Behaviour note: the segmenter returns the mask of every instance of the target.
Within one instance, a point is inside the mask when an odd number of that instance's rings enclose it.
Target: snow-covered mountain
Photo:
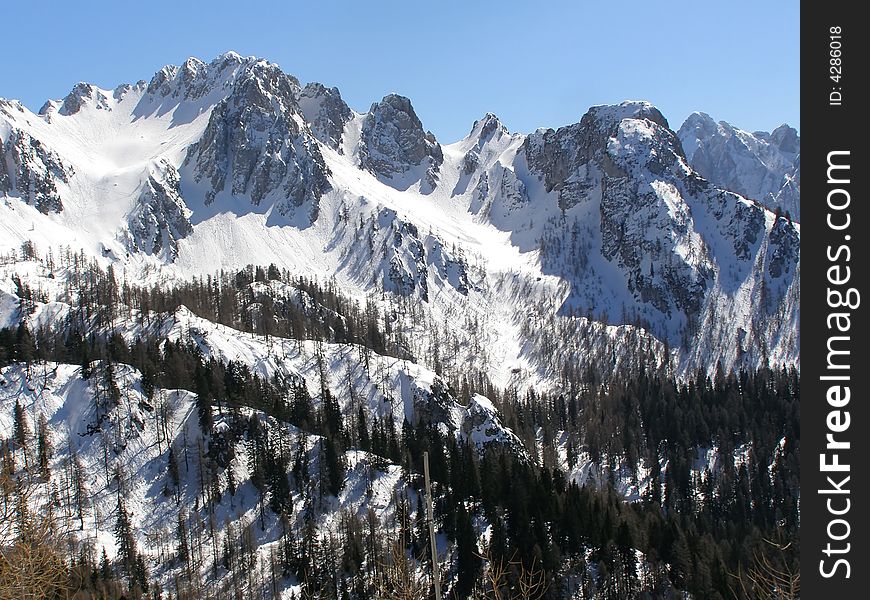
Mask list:
[[[716,122],[706,113],[696,112],[689,116],[677,132],[687,158],[693,169],[714,184],[759,201],[772,210],[780,209],[783,213],[787,211],[795,220],[800,221],[800,138],[794,128],[783,124],[770,133],[760,131],[752,133],[741,130],[724,121]]]
[[[794,221],[777,218],[765,193],[785,198],[798,179],[780,173],[799,160],[799,137],[785,127],[768,136],[747,134],[695,114],[676,135],[658,109],[643,101],[591,108],[578,123],[526,135],[510,133],[493,114],[484,116],[460,142],[442,145],[422,125],[409,99],[391,93],[362,114],[347,107],[338,90],[315,83],[303,85],[269,61],[227,53],[207,64],[192,57],[181,66],[165,66],[150,80],[106,90],[80,83],[63,100],[47,102],[37,115],[15,101],[0,100],[2,251],[9,252],[28,240],[41,250],[66,246],[88,253],[133,280],[182,279],[251,264],[276,264],[295,273],[333,281],[357,299],[385,291],[414,301],[427,318],[458,323],[475,318],[490,350],[493,380],[503,385],[518,373],[530,383],[545,382],[553,375],[534,356],[535,342],[523,336],[533,314],[576,327],[588,322],[641,327],[642,334],[667,344],[680,371],[773,363],[797,364],[800,255],[797,196],[788,206]],[[718,165],[707,180],[701,175],[710,165]],[[723,153],[735,157],[725,170]]]
[[[660,111],[642,100],[590,108],[576,124],[513,134],[492,114],[485,115],[456,143],[443,144],[425,129],[410,100],[392,92],[361,114],[347,105],[336,88],[301,82],[270,62],[229,52],[208,63],[195,59],[161,69],[151,80],[107,90],[83,83],[34,114],[16,101],[0,100],[0,441],[4,472],[30,476],[33,506],[57,506],[57,520],[95,553],[102,549],[127,573],[120,522],[129,516],[153,580],[179,597],[198,597],[192,582],[209,581],[218,597],[240,597],[238,587],[267,590],[265,597],[310,597],[308,574],[328,582],[337,571],[338,542],[368,527],[365,569],[342,554],[344,572],[363,572],[368,586],[380,580],[389,542],[405,538],[412,517],[414,545],[424,544],[419,455],[431,449],[440,528],[435,544],[446,565],[461,563],[459,505],[476,542],[497,539],[504,520],[488,503],[483,477],[498,472],[516,482],[525,465],[540,469],[541,488],[569,496],[586,483],[612,487],[628,500],[674,498],[673,479],[704,482],[728,505],[735,472],[751,465],[770,478],[787,471],[795,440],[779,422],[765,443],[734,442],[741,429],[718,402],[772,411],[767,371],[757,400],[747,371],[725,383],[729,369],[799,365],[799,139],[791,129],[752,135],[694,114],[677,134]],[[668,589],[657,555],[645,556],[623,538],[648,589]],[[587,539],[571,550],[586,557],[567,571],[583,573],[588,597],[595,597],[596,559]],[[674,434],[660,414],[685,415],[693,430]],[[677,381],[699,373],[703,376],[677,393]],[[415,574],[426,573],[425,562],[412,557]],[[554,526],[537,517],[541,536]],[[459,586],[458,566],[445,579]],[[725,425],[705,434],[706,420]]]

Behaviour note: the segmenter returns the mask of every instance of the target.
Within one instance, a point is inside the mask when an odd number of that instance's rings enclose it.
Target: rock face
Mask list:
[[[423,244],[420,240],[418,230],[414,224],[396,219],[395,214],[390,211],[384,210],[381,216],[381,221],[389,219],[392,232],[392,240],[386,252],[386,259],[390,262],[385,274],[384,287],[404,296],[411,296],[416,290],[423,301],[429,301],[428,276],[426,264],[426,254]]]
[[[8,168],[6,164],[7,160],[5,154],[5,147],[4,140],[0,136],[0,193],[7,195],[11,189],[11,180],[8,172]]]
[[[800,220],[800,139],[796,130],[786,125],[776,128],[772,133],[760,132],[749,133],[738,129],[724,121],[717,123],[706,113],[693,113],[681,127],[678,134],[692,167],[713,184],[759,201],[772,210],[780,209],[788,212],[796,220]]]
[[[86,83],[78,83],[65,98],[60,108],[59,113],[66,116],[74,115],[80,111],[84,103],[89,100],[93,102],[98,109],[110,110],[106,96],[94,86]]]
[[[772,200],[768,206],[773,206],[774,211],[779,206],[783,212],[788,212],[793,219],[800,222],[800,155],[798,154],[794,161],[792,170],[784,175],[783,179],[783,183],[779,190],[773,195]]]
[[[469,175],[476,171],[486,159],[485,155],[489,147],[497,144],[503,138],[510,135],[507,129],[493,113],[487,113],[484,118],[474,123],[470,135],[475,141],[471,148],[466,151],[462,163],[464,175]]]
[[[648,103],[629,102],[614,106],[592,108],[576,125],[531,134],[523,146],[530,170],[542,180],[546,190],[557,192],[560,210],[567,211],[585,203],[597,203],[601,252],[605,260],[618,266],[624,275],[627,288],[641,306],[648,305],[661,315],[669,318],[675,313],[698,315],[712,277],[712,266],[701,251],[691,256],[679,256],[682,246],[697,247],[702,243],[695,232],[690,208],[681,198],[678,186],[701,191],[706,185],[686,165],[678,142],[661,113]],[[545,252],[545,258],[558,271],[573,261]],[[585,299],[580,305],[587,309],[591,299]]]
[[[74,173],[73,169],[62,161],[59,156],[40,141],[24,131],[12,129],[6,140],[0,139],[0,192],[12,196],[17,196],[44,214],[57,213],[63,211],[63,204],[58,188],[59,183],[67,184]]]
[[[587,198],[590,192],[600,186],[603,176],[619,177],[625,175],[615,164],[607,151],[607,142],[615,132],[624,118],[641,119],[660,126],[667,132],[668,124],[662,114],[651,104],[643,102],[625,102],[616,106],[603,106],[591,108],[579,123],[554,130],[550,129],[532,134],[526,139],[523,148],[531,171],[543,180],[547,192],[554,191],[558,192],[560,207],[567,210]]]
[[[363,121],[359,148],[360,166],[378,176],[385,182],[401,189],[407,189],[413,182],[424,181],[430,189],[436,185],[438,170],[443,161],[443,154],[440,146],[431,133],[425,131],[408,98],[391,93],[380,102],[373,105]]]
[[[686,166],[675,138],[664,120],[650,119],[640,111],[637,116],[622,120],[616,125],[605,125],[612,133],[607,145],[607,154],[601,159],[604,177],[600,211],[603,255],[607,260],[615,261],[626,271],[629,289],[664,315],[676,310],[691,318],[700,313],[705,293],[713,278],[713,264],[702,249],[705,244],[695,230],[691,209],[687,202],[681,201],[682,191],[702,191],[702,184]],[[697,249],[697,253],[681,256],[681,247]]]
[[[798,265],[800,254],[800,237],[785,217],[778,217],[769,235],[772,250],[770,254],[767,272],[772,279],[780,279],[794,273]]]
[[[490,445],[504,446],[518,456],[527,460],[529,456],[521,441],[512,430],[504,425],[498,411],[488,398],[475,394],[471,397],[467,406],[461,405],[449,390],[446,384],[437,375],[429,386],[415,386],[413,400],[413,424],[422,422],[430,426],[438,427],[442,433],[459,437],[474,445],[481,450]]]
[[[524,158],[530,174],[555,198],[560,216],[549,219],[540,237],[540,252],[543,269],[572,283],[564,308],[590,315],[604,309],[616,323],[639,322],[673,345],[690,346],[704,339],[703,324],[715,321],[717,312],[735,313],[742,311],[734,296],[734,289],[762,290],[760,305],[782,307],[789,289],[796,285],[795,274],[799,267],[799,232],[789,219],[776,219],[760,204],[713,186],[689,166],[681,142],[658,110],[644,102],[592,108],[579,123],[555,130],[539,131],[526,137],[511,171],[520,172]]]
[[[157,173],[150,175],[143,187],[136,207],[129,216],[130,247],[132,251],[141,251],[147,254],[162,255],[171,262],[177,255],[177,242],[191,233],[193,228],[188,218],[190,213],[181,196],[179,185],[179,173],[169,164],[164,162]]]
[[[211,204],[219,193],[225,192],[234,197],[246,197],[257,207],[268,195],[276,199],[276,209],[281,215],[288,216],[305,203],[309,206],[309,218],[316,219],[319,198],[331,187],[328,180],[329,172],[315,139],[303,124],[296,98],[300,90],[297,80],[285,74],[275,65],[259,61],[244,66],[243,71],[235,80],[231,94],[217,104],[213,110],[202,138],[188,151],[183,167],[192,170],[194,181],[208,183],[205,205]]]
[[[525,184],[517,175],[514,169],[496,163],[493,167],[481,173],[474,190],[471,208],[473,212],[486,214],[492,219],[497,220],[500,215],[509,215],[529,206],[529,196]]]
[[[349,120],[353,117],[353,113],[341,97],[338,88],[327,88],[319,83],[309,83],[301,92],[299,98],[299,104],[303,116],[317,139],[329,147],[341,151],[341,144],[345,126]]]
[[[430,301],[430,286],[435,286],[439,289],[452,288],[459,294],[467,296],[473,287],[469,280],[468,265],[455,248],[447,249],[444,243],[434,232],[422,233],[413,222],[399,217],[394,209],[383,208],[362,225],[364,234],[359,236],[368,242],[358,248],[353,257],[353,271],[371,270],[373,279],[377,286],[401,296],[417,298],[423,302]]]

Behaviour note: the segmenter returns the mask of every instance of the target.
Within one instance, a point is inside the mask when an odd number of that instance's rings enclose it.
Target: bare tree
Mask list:
[[[781,544],[765,539],[765,543],[772,547],[770,552],[763,552],[757,549],[753,553],[754,559],[752,564],[746,572],[741,568],[736,575],[732,574],[736,584],[731,586],[731,591],[736,599],[749,598],[756,600],[797,600],[800,596],[800,572],[793,567],[787,553],[792,543]]]
[[[415,561],[407,554],[405,543],[400,537],[390,544],[388,560],[380,566],[377,584],[377,597],[386,600],[417,600],[428,597],[428,588],[421,574],[417,572]]]
[[[549,586],[545,572],[535,559],[528,568],[514,555],[509,561],[503,558],[493,559],[488,549],[479,556],[485,561],[487,566],[484,575],[483,589],[476,590],[473,595],[474,600],[539,600],[544,596]]]
[[[34,500],[32,496],[33,487],[29,483],[29,474],[25,473],[26,481],[19,475],[13,483],[8,472],[0,475],[0,487],[6,497],[0,508],[0,580],[0,598],[14,598],[24,600],[39,600],[58,597],[70,592],[68,585],[68,572],[62,540],[48,511],[31,512],[28,508]]]

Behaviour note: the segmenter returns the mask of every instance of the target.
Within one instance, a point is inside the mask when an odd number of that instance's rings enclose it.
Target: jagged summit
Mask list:
[[[283,72],[277,64],[253,56],[243,57],[234,52],[228,52],[207,63],[193,57],[189,58],[180,66],[168,65],[159,70],[152,78],[147,87],[147,93],[158,98],[170,96],[187,100],[194,100],[216,91],[228,92],[240,81],[258,80],[267,86],[274,85],[275,80],[287,80],[298,89],[299,83],[296,78]]]
[[[493,113],[486,113],[483,118],[475,121],[472,126],[471,130],[467,136],[455,144],[455,147],[464,153],[462,159],[462,171],[465,176],[469,176],[477,170],[491,165],[519,136],[512,136],[508,130]]]
[[[345,127],[348,122],[353,118],[354,113],[344,101],[337,87],[328,88],[320,83],[313,82],[306,85],[299,95],[299,103],[302,114],[319,141],[336,150],[341,150]]]
[[[799,154],[800,148],[800,139],[797,130],[787,124],[782,124],[771,132],[770,137],[771,141],[784,153],[790,153]]]
[[[689,116],[677,133],[692,167],[715,185],[759,201],[772,210],[788,211],[793,218],[800,220],[799,182],[800,178],[800,139],[797,130],[785,124],[778,127],[772,132],[746,132],[724,121],[716,122],[708,113],[696,112]]]
[[[359,153],[361,166],[383,179],[393,182],[401,189],[407,189],[411,183],[424,180],[431,190],[435,185],[438,170],[443,160],[442,149],[432,133],[424,130],[421,122],[408,98],[392,92],[372,106],[362,122]]]
[[[488,138],[497,133],[510,133],[495,114],[488,112],[480,119],[474,121],[470,132],[467,137],[482,138]]]
[[[73,89],[65,98],[59,110],[60,114],[67,116],[77,113],[80,109],[83,102],[90,100],[96,103],[96,107],[107,108],[107,99],[103,93],[94,86],[86,83],[78,83]]]
[[[260,206],[267,197],[273,197],[276,211],[286,218],[305,204],[307,217],[316,218],[318,201],[324,192],[329,189],[328,171],[311,131],[304,124],[298,99],[301,90],[297,78],[285,74],[276,64],[249,59],[239,63],[234,56],[225,57],[210,64],[207,75],[211,83],[216,73],[220,78],[235,65],[239,65],[233,73],[232,87],[227,96],[215,105],[201,139],[188,149],[184,164],[196,184],[206,184],[205,206],[210,206],[221,193],[227,193],[234,199],[247,199],[255,206]],[[184,88],[194,93],[198,90],[195,83]]]

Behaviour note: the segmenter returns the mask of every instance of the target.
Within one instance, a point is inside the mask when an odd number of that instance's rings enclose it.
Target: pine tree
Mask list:
[[[201,361],[197,361],[194,376],[195,390],[197,395],[196,400],[196,404],[199,420],[200,428],[205,435],[209,435],[212,433],[213,423],[211,391],[209,386],[210,374],[207,366],[204,366]]]
[[[334,442],[328,436],[322,439],[321,448],[326,478],[327,491],[337,497],[344,485],[345,469],[342,458],[339,453]]]
[[[167,468],[173,495],[174,494],[177,502],[180,497],[180,476],[179,467],[174,449],[171,445],[168,452]]]
[[[15,359],[20,362],[24,363],[29,367],[30,363],[36,358],[36,346],[32,335],[26,324],[22,321],[17,329],[15,347]]]
[[[114,577],[113,571],[104,546],[103,546],[102,550],[99,571],[99,576],[101,580],[106,581],[111,581]]]
[[[46,419],[44,414],[40,412],[37,425],[37,461],[41,476],[47,481],[50,477],[49,463],[53,455],[53,447]]]
[[[360,448],[364,451],[369,451],[371,447],[365,408],[361,402],[358,409],[357,428]]]
[[[183,511],[179,511],[177,519],[176,532],[177,548],[177,554],[178,562],[184,566],[186,570],[189,570],[190,565],[189,561],[190,557],[188,542],[188,536],[185,516]]]
[[[288,518],[292,515],[293,507],[292,497],[285,467],[279,459],[280,458],[270,454],[266,460],[266,464],[265,475],[270,494],[270,507],[274,513],[280,517]]]
[[[480,569],[480,558],[478,554],[477,537],[471,518],[465,507],[465,502],[459,501],[456,513],[456,536],[457,558],[457,584],[456,591],[460,598],[466,598],[471,592],[475,583],[479,579]]]
[[[85,469],[77,450],[70,444],[71,478],[71,492],[72,498],[75,504],[76,512],[80,522],[80,529],[84,531],[84,514],[89,502],[89,496],[85,480]]]
[[[80,372],[82,379],[87,380],[91,377],[92,371],[91,367],[92,357],[90,349],[90,343],[84,339],[79,347],[80,352],[79,361],[81,368]]]
[[[124,503],[119,494],[117,505],[117,516],[114,531],[116,541],[118,557],[120,561],[123,572],[128,578],[131,590],[140,581],[137,569],[137,563],[139,558],[135,540],[127,511]]]
[[[17,447],[25,450],[25,461],[26,463],[27,450],[31,434],[24,409],[17,398],[13,410],[13,433],[12,438]]]

